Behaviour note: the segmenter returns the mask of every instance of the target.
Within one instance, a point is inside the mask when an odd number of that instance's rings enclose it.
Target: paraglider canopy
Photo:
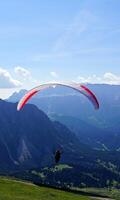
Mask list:
[[[24,96],[23,97],[19,102],[17,108],[18,111],[21,110],[28,101],[33,96],[37,93],[48,88],[52,87],[61,86],[70,88],[82,94],[88,98],[92,103],[93,104],[95,109],[99,109],[99,103],[94,93],[85,86],[80,84],[74,83],[69,84],[63,83],[45,83],[47,84],[43,84],[38,86],[27,92],[28,93]]]

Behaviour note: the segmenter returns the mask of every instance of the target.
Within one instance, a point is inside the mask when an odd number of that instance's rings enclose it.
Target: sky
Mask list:
[[[120,84],[120,11],[119,13],[120,4],[120,0],[63,0],[59,1],[53,0],[22,0],[18,1],[14,0],[5,0],[0,2],[0,98],[7,98],[12,92],[17,91],[23,88],[29,89],[37,85],[45,82],[64,81],[70,81],[86,83],[86,82],[95,83]]]

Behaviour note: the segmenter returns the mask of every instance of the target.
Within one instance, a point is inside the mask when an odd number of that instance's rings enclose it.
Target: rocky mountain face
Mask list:
[[[74,133],[73,133],[67,128],[63,125],[58,122],[53,122],[41,111],[34,105],[26,105],[22,111],[18,112],[16,109],[17,104],[13,103],[10,103],[0,100],[0,164],[0,169],[12,169],[21,169],[23,168],[28,169],[28,168],[52,165],[54,162],[54,155],[56,150],[60,148],[63,153],[64,151],[61,161],[70,162],[74,161],[80,158],[84,153],[86,148],[85,145],[81,144],[76,137]]]

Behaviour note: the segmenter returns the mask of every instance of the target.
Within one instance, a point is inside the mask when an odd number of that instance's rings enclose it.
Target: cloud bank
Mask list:
[[[111,72],[107,72],[101,76],[98,76],[94,74],[95,75],[90,76],[85,78],[85,77],[79,76],[78,75],[77,80],[82,83],[87,83],[96,84],[94,83],[99,84],[107,84],[116,85],[120,85],[120,76],[112,73]]]
[[[13,78],[10,73],[6,70],[2,68],[0,68],[0,88],[13,88],[20,87],[22,85],[21,82]]]

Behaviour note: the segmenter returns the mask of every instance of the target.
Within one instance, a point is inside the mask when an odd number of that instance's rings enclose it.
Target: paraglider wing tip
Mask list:
[[[21,111],[20,110],[17,106],[17,111]]]
[[[88,98],[90,98],[93,102],[95,109],[98,110],[100,106],[99,105],[98,99],[96,97],[94,93],[85,86],[83,85],[81,85],[81,89],[82,88],[87,92],[88,96]]]
[[[17,107],[17,111],[20,111],[28,101],[32,96],[38,92],[38,90],[34,89],[30,91],[25,95],[23,97],[19,102]]]
[[[21,107],[20,109],[19,102],[17,106],[17,111],[20,111]]]
[[[95,110],[99,110],[100,107],[99,104],[95,107]]]

